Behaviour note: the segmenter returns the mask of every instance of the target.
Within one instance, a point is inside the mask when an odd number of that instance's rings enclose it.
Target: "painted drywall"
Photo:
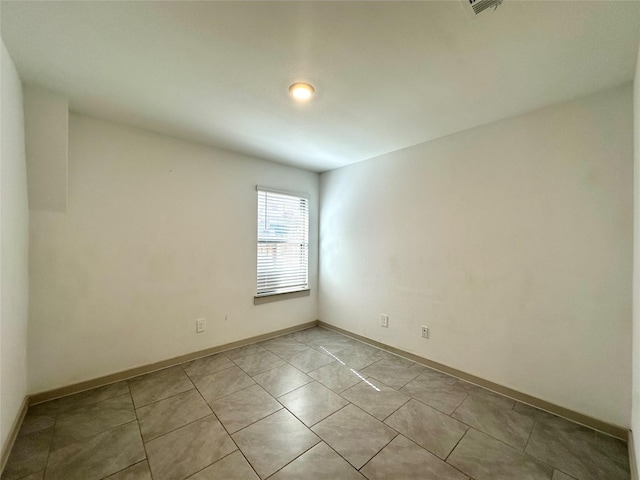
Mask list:
[[[27,391],[27,331],[28,309],[28,225],[29,219],[25,151],[23,96],[21,82],[8,51],[2,42],[0,70],[0,118],[0,211],[0,267],[0,433],[1,451],[3,451],[12,427],[18,416]]]
[[[37,86],[25,84],[24,89],[24,102],[25,132],[26,138],[30,139],[26,146],[29,200],[30,210],[47,210],[65,212],[67,200],[68,116],[68,102],[66,98],[56,93]]]
[[[640,50],[639,48],[634,81],[633,105],[634,115],[633,127],[634,149],[634,251],[633,298],[633,358],[632,429],[634,436],[635,459],[640,460]],[[640,472],[635,472],[635,478],[640,478]]]
[[[119,125],[73,114],[69,116],[68,202],[66,213],[35,210],[31,211],[29,367],[29,392],[38,392],[315,320],[317,315],[318,174],[222,151]],[[286,190],[301,191],[310,193],[310,296],[254,306],[256,263],[256,188],[258,184]],[[195,324],[197,318],[207,319],[207,331],[197,335]]]
[[[320,320],[339,327],[622,427],[630,424],[631,370],[632,186],[633,164],[631,86],[627,86],[473,129],[333,171],[321,175]],[[420,338],[420,325],[430,326],[430,339]],[[389,328],[380,327],[379,314],[389,314]]]

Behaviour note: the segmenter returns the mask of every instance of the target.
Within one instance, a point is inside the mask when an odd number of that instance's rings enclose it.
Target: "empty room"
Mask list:
[[[640,1],[487,0],[401,1],[0,1],[0,281],[0,480],[639,480],[640,421]]]

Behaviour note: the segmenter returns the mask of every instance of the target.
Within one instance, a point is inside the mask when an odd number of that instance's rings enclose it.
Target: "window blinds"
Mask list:
[[[282,192],[258,186],[258,220],[257,257],[257,295],[267,295],[308,289],[308,232],[309,214],[308,197],[303,194]]]

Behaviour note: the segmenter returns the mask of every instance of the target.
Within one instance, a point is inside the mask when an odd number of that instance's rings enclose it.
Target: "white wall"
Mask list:
[[[68,199],[67,212],[31,211],[29,375],[29,392],[34,393],[315,320],[317,315],[318,174],[180,141],[168,137],[72,114],[69,123]],[[310,193],[310,272],[311,296],[254,306],[256,259],[256,184]],[[195,334],[195,319],[205,317],[209,325],[206,333]]]
[[[29,200],[30,210],[47,210],[65,212],[67,203],[67,193],[68,131],[68,100],[60,94],[32,85],[24,85],[24,105],[27,165]]]
[[[633,305],[633,377],[632,424],[631,428],[634,433],[635,460],[640,461],[640,49],[639,49],[634,82],[633,104],[634,114],[633,128],[634,148],[634,246]]]
[[[624,87],[479,127],[321,175],[320,320],[534,396],[620,426],[629,426],[631,368],[632,190],[633,164],[631,86]],[[389,329],[379,327],[379,313],[389,314]],[[430,326],[430,340],[420,339],[420,325]]]
[[[28,227],[29,219],[26,172],[22,82],[2,41],[0,72],[0,120],[0,208],[1,212],[0,243],[0,381],[0,450],[4,450],[10,430],[18,415],[27,391],[27,329],[28,307]]]

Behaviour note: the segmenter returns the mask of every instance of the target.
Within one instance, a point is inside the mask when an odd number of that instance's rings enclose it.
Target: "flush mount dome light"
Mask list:
[[[294,83],[289,87],[289,91],[293,98],[299,101],[305,101],[309,100],[312,96],[314,92],[314,88],[310,84],[304,83]]]

